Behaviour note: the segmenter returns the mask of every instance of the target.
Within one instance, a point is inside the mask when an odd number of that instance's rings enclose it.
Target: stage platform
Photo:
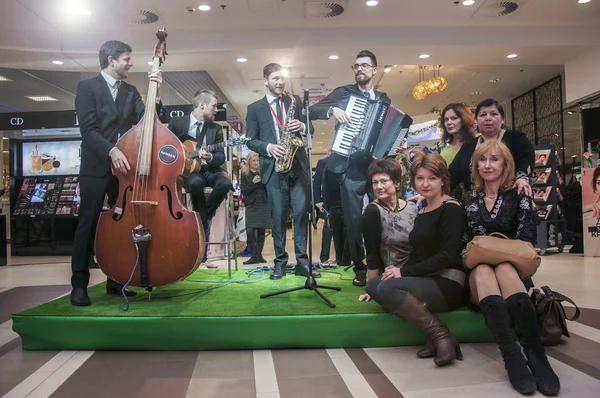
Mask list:
[[[184,281],[154,289],[150,302],[144,289],[136,288],[138,295],[131,300],[127,312],[120,308],[124,301],[122,296],[106,295],[104,283],[87,289],[93,305],[86,307],[72,307],[67,296],[13,315],[13,330],[21,336],[23,348],[27,350],[200,350],[310,348],[346,348],[415,345],[423,344],[425,339],[422,333],[404,320],[387,313],[375,302],[358,302],[358,297],[365,289],[352,286],[353,271],[322,272],[323,277],[316,280],[319,285],[340,286],[342,291],[321,290],[337,306],[332,310],[316,293],[304,289],[296,292],[264,299],[258,298],[262,294],[302,285],[307,278],[288,275],[279,281],[270,281],[267,274],[248,277],[245,271],[234,272],[230,282],[225,270],[198,270]],[[493,342],[480,313],[465,308],[448,313],[436,314],[450,329],[459,342]]]

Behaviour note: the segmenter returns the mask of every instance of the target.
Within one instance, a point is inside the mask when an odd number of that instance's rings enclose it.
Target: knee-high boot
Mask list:
[[[407,292],[407,295],[400,306],[394,312],[394,314],[403,318],[424,332],[427,338],[431,340],[435,348],[436,354],[434,361],[437,366],[442,366],[450,364],[455,359],[462,360],[463,357],[458,344],[445,325],[438,320],[411,294]]]
[[[266,229],[262,228],[261,229],[257,229],[257,257],[261,264],[262,263],[267,263],[266,259],[264,258],[262,254],[264,246],[265,238],[265,230]]]
[[[523,394],[530,394],[536,391],[536,382],[534,377],[528,367],[525,359],[521,351],[521,346],[517,343],[516,334],[512,328],[510,319],[505,300],[501,296],[495,295],[483,298],[480,302],[479,306],[484,317],[486,326],[491,332],[500,349],[509,378],[510,382],[514,389]]]
[[[256,240],[256,236],[255,232],[256,232],[254,228],[247,228],[246,233],[247,231],[247,243],[251,251],[251,258],[243,262],[243,264],[248,265],[256,264],[261,263],[257,257],[258,247]]]
[[[550,396],[554,396],[558,394],[560,390],[560,382],[558,377],[553,370],[549,362],[542,344],[534,307],[531,303],[529,296],[525,293],[518,293],[511,296],[506,299],[509,314],[524,351],[529,366],[534,376],[537,383],[538,390],[545,395]]]

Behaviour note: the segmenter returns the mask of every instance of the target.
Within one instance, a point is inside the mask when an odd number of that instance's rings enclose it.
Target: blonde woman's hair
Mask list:
[[[484,189],[484,181],[479,172],[478,163],[478,159],[484,156],[488,156],[495,153],[503,158],[504,162],[504,167],[500,179],[501,181],[500,190],[507,190],[513,187],[515,176],[515,163],[512,154],[506,145],[500,141],[495,140],[491,140],[480,145],[475,151],[472,158],[472,175],[475,190],[480,191]]]
[[[250,165],[250,161],[254,159],[254,158],[259,159],[259,156],[257,152],[251,152],[246,156],[247,172],[250,172],[251,170]]]

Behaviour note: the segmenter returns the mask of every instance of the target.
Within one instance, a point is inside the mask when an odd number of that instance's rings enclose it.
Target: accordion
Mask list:
[[[412,122],[412,118],[390,104],[391,103],[351,95],[345,110],[352,122],[347,125],[340,124],[335,134],[331,151],[345,157],[349,157],[355,153],[369,154],[375,158],[382,158],[396,155],[398,149],[406,135]]]

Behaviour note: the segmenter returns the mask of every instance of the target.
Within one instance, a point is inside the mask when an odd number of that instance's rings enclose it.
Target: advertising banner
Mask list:
[[[81,140],[75,141],[32,142],[23,142],[23,156],[22,161],[24,177],[32,176],[51,175],[75,175],[79,173],[80,161],[80,152]]]
[[[583,168],[581,181],[582,189],[583,213],[584,254],[587,257],[600,257],[600,168]]]

